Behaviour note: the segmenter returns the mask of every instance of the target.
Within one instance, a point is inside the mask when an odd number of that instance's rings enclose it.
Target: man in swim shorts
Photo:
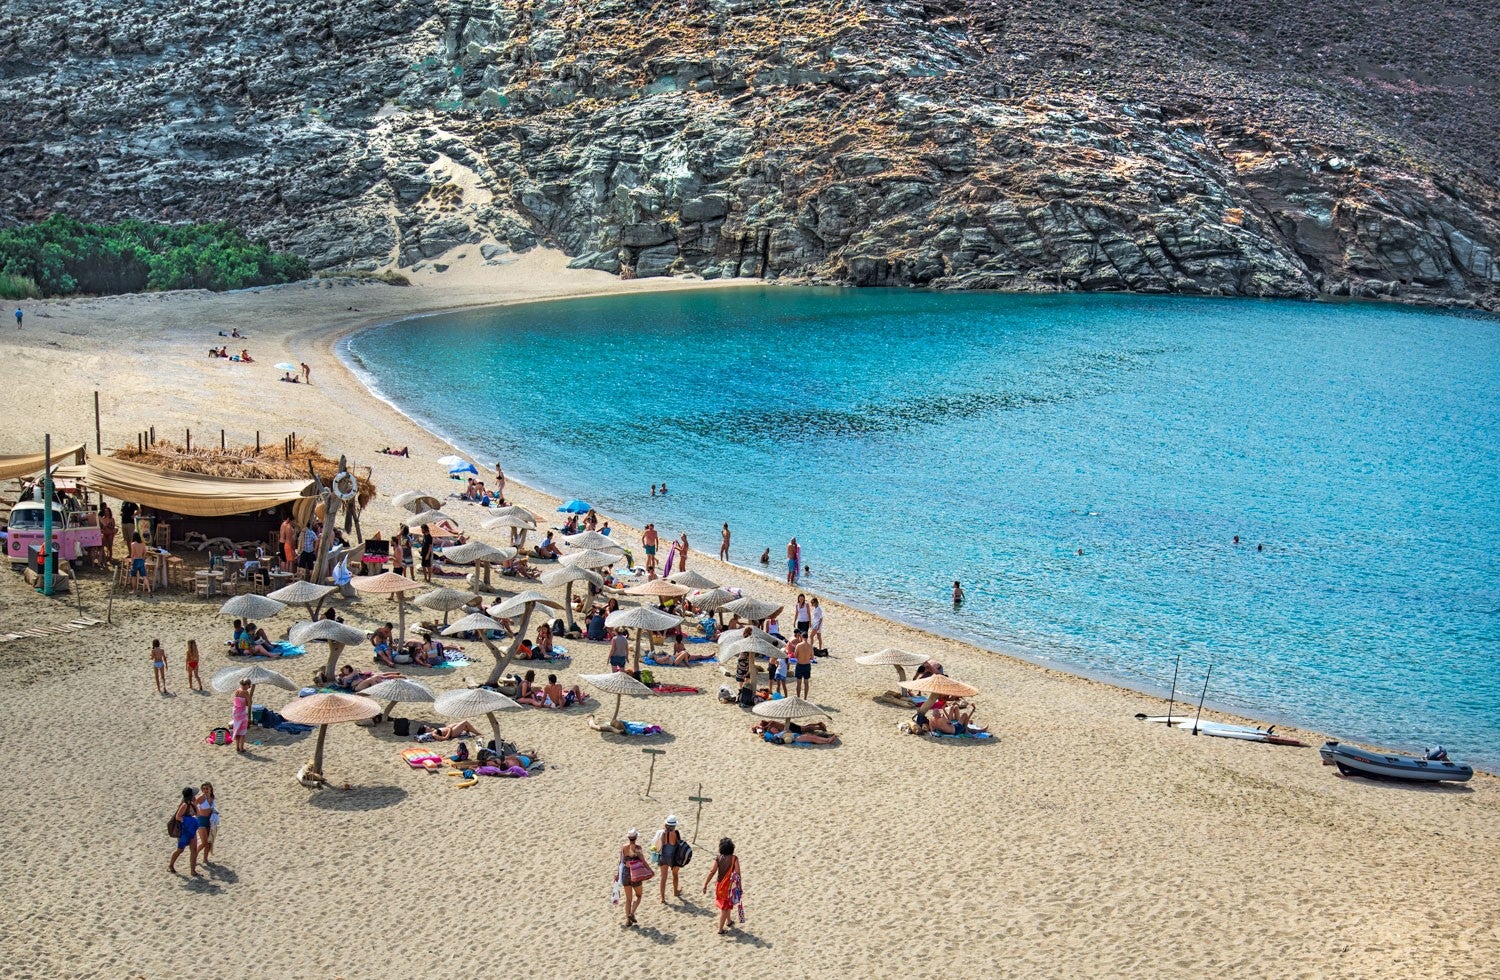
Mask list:
[[[791,654],[794,661],[795,697],[807,698],[810,685],[811,668],[814,655],[812,645],[807,639],[806,632],[800,629],[796,633],[796,638],[793,642]]]
[[[654,574],[656,563],[655,558],[659,541],[659,537],[653,523],[647,523],[642,536],[642,543],[646,556],[646,566],[648,575]]]

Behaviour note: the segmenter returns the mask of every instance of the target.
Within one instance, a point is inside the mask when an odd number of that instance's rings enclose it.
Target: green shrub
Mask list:
[[[56,213],[42,222],[0,231],[0,285],[7,281],[29,281],[34,295],[55,296],[82,293],[99,295],[154,290],[200,288],[218,291],[291,281],[308,276],[307,261],[288,253],[273,251],[265,241],[251,241],[242,232],[225,222],[193,225],[167,225],[128,220],[112,225],[89,224]]]
[[[0,273],[0,299],[17,300],[38,298],[42,295],[34,280],[28,277]]]

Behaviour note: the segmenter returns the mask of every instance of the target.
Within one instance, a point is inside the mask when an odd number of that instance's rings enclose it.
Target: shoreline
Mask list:
[[[205,680],[228,665],[218,604],[175,591],[113,597],[113,622],[0,644],[2,793],[18,802],[0,852],[4,972],[19,976],[184,976],[210,972],[367,977],[493,974],[701,976],[710,960],[717,972],[806,976],[1243,976],[1278,968],[1298,975],[1394,978],[1480,976],[1494,960],[1493,877],[1500,872],[1500,781],[1485,773],[1458,787],[1401,786],[1338,777],[1309,749],[1200,737],[1133,720],[1166,700],[950,638],[834,600],[826,602],[828,659],[819,658],[810,693],[843,743],[792,749],[751,737],[749,713],[716,701],[717,667],[662,668],[658,674],[703,690],[627,701],[621,717],[662,725],[658,740],[609,739],[588,730],[583,716],[615,705],[600,695],[583,711],[512,710],[499,717],[503,734],[547,763],[536,779],[484,779],[472,788],[404,764],[392,727],[330,726],[326,772],[354,789],[307,791],[292,776],[313,751],[313,737],[253,727],[245,755],[203,741],[229,719],[228,696],[187,691],[181,657],[188,639],[200,641]],[[391,531],[404,514],[388,502],[401,489],[439,490],[450,482],[433,461],[455,447],[370,392],[337,354],[337,341],[369,325],[453,309],[658,288],[565,269],[561,258],[541,254],[502,268],[421,277],[414,288],[315,282],[228,295],[185,293],[27,304],[26,331],[0,337],[21,365],[0,396],[14,420],[6,451],[21,451],[42,433],[92,446],[93,391],[101,391],[104,445],[124,445],[147,425],[174,442],[224,429],[231,445],[290,432],[372,469],[380,495],[363,517],[365,533]],[[851,661],[888,645],[939,657],[952,675],[975,685],[993,740],[946,743],[897,733],[906,712],[874,701],[896,674]],[[648,882],[640,929],[626,929],[608,891],[625,829],[637,826],[648,841],[670,813],[698,837],[682,898],[662,905]],[[211,868],[168,874],[165,823],[182,788],[212,781],[225,818]],[[105,619],[108,581],[97,573],[81,577],[79,594],[43,599],[14,575],[0,576],[0,627],[61,625],[83,613]],[[694,891],[721,836],[732,837],[745,867],[747,920],[732,937],[715,936],[712,903]],[[688,566],[760,597],[785,601],[789,587],[772,576],[695,552]],[[464,923],[519,923],[522,943],[412,941],[451,920],[455,903]],[[574,640],[571,664],[516,664],[560,673],[565,686],[604,664],[604,645]],[[475,667],[406,670],[438,692],[483,679],[487,656],[480,647]],[[236,324],[260,366],[206,359],[204,348]],[[396,609],[370,596],[335,603],[349,624],[367,632]],[[399,909],[392,926],[350,932],[350,910],[368,907],[372,893]],[[171,695],[156,694],[146,652],[158,637],[168,652]],[[316,652],[269,666],[303,683],[324,658]],[[506,497],[541,511],[557,499],[509,480]],[[277,383],[281,359],[312,365],[312,386]],[[457,500],[443,503],[467,530],[487,512]],[[256,699],[277,710],[296,695],[267,687]],[[408,704],[397,715],[434,723],[432,705]],[[264,624],[278,635],[303,614],[290,610]],[[361,669],[373,664],[367,645],[344,656]],[[381,446],[406,444],[410,458],[378,456]],[[64,748],[81,733],[103,751]]]
[[[1023,646],[988,639],[902,615],[864,598],[801,583],[790,591],[816,592],[822,600],[904,627],[934,641],[951,642],[1022,665],[1110,688],[1123,694],[1150,698],[1164,706],[1168,704],[1170,691],[1144,678],[1133,684],[1129,675],[1106,668],[1094,669],[1069,662],[1066,657],[1051,660],[1043,654],[1029,655]],[[437,423],[407,413],[381,390],[375,378],[359,365],[349,345],[358,335],[402,322],[463,311],[565,300],[572,297],[535,298],[468,305],[373,321],[329,332],[321,351],[371,398],[408,424],[442,443],[446,448],[476,461],[487,458],[444,431]],[[1335,737],[1316,730],[1304,719],[1214,698],[1203,701],[1204,719],[1293,731],[1320,744]],[[698,560],[708,559],[739,574],[751,576],[775,589],[790,589],[778,575],[732,562],[720,562],[699,551]],[[1395,748],[1370,739],[1364,732],[1337,736],[1339,742],[1383,752],[1420,753],[1424,747],[1415,745]],[[564,500],[558,493],[512,478],[507,467],[507,487],[520,486],[555,506]],[[609,514],[612,525],[638,540],[642,528]],[[1476,772],[1500,776],[1500,768],[1473,764]],[[681,291],[709,285],[695,282],[670,291]],[[1197,706],[1196,699],[1178,698],[1175,703]],[[1492,317],[1485,311],[1454,311]],[[1342,303],[1375,302],[1345,298]]]

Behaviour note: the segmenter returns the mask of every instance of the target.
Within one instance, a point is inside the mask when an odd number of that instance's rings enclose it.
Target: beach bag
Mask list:
[[[687,867],[690,863],[693,853],[691,845],[685,841],[680,841],[676,846],[675,852],[672,856],[671,866],[679,868]]]
[[[232,740],[230,729],[223,727],[215,727],[209,734],[206,740],[207,744],[219,746],[228,745]]]
[[[396,736],[403,737],[408,737],[410,734],[410,719],[402,718],[392,718],[393,732]]]
[[[174,811],[174,815],[169,820],[167,827],[169,837],[174,838],[179,838],[182,831],[182,824],[180,819],[176,816]]]
[[[753,688],[746,686],[739,689],[738,699],[740,707],[753,708],[755,704],[755,697]]]
[[[640,858],[632,858],[625,862],[627,874],[632,885],[640,884],[654,877],[655,872],[646,861]]]
[[[643,684],[650,686],[655,683],[653,674],[651,670],[644,668],[640,670],[638,680]]]

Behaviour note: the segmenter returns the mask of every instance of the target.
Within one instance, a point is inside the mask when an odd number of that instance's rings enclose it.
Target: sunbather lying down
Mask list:
[[[588,726],[593,730],[603,733],[622,735],[653,735],[664,731],[659,725],[631,722],[618,719],[601,725],[592,714],[587,720]]]
[[[961,735],[986,732],[988,727],[972,724],[972,710],[965,711],[950,709],[946,711],[937,710],[929,712],[919,710],[913,717],[914,731],[918,734],[937,733],[949,735]]]
[[[784,744],[833,744],[839,740],[839,736],[829,731],[826,724],[821,722],[805,724],[793,722],[780,722],[768,719],[762,721],[751,729],[752,733],[759,736],[768,742],[780,742]]]
[[[469,721],[465,720],[445,726],[431,727],[424,725],[419,725],[417,730],[413,737],[418,742],[449,741],[466,735],[478,737],[481,732]]]

